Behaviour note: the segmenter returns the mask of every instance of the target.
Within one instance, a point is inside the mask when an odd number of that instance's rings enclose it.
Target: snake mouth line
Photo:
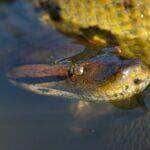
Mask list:
[[[71,93],[87,99],[89,102],[92,98],[92,101],[104,101],[120,99],[125,99],[130,98],[136,94],[143,91],[147,87],[149,83],[149,72],[148,68],[143,68],[142,63],[136,60],[120,60],[118,64],[118,62],[111,63],[113,62],[103,63],[100,59],[99,61],[94,61],[83,62],[72,67],[70,64],[60,65],[47,65],[41,64],[29,65],[25,65],[17,67],[11,70],[8,75],[10,81],[14,81],[15,84],[40,94],[49,95],[60,95],[64,97],[70,96]]]
[[[49,76],[47,77],[26,77],[28,78],[24,77],[16,78],[10,78],[12,79],[19,83],[34,84],[46,83],[49,82],[49,83],[52,82],[58,82],[66,80],[68,78],[65,76]]]

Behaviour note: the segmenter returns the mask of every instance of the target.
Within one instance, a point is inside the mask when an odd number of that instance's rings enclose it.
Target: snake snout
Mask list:
[[[14,68],[7,74],[7,76],[10,80],[14,80],[18,82],[29,83],[36,83],[53,82],[57,82],[62,81],[66,79],[67,79],[68,74],[68,70],[66,66],[60,65],[56,65],[52,66],[48,65],[36,64],[38,65],[25,65]]]

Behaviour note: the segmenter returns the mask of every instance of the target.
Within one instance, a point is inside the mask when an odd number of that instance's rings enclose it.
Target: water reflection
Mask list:
[[[7,81],[5,74],[12,67],[23,64],[48,63],[53,60],[68,57],[83,51],[84,47],[83,45],[75,44],[72,39],[62,35],[57,31],[50,28],[47,28],[40,24],[34,11],[31,4],[27,1],[20,0],[13,3],[0,4],[0,51],[0,66],[1,70],[0,85],[0,133],[1,131],[0,140],[0,149],[4,149],[8,150],[12,149],[16,150],[25,149],[31,150],[52,149],[80,149],[90,149],[94,148],[96,150],[100,148],[103,149],[115,150],[126,149],[138,149],[136,150],[148,149],[150,145],[149,126],[150,121],[149,112],[145,114],[139,104],[140,103],[130,104],[132,109],[126,110],[120,109],[109,104],[103,104],[85,103],[72,100],[68,101],[62,98],[46,97],[34,94],[14,86]],[[146,105],[149,109],[150,104],[148,92],[147,90],[145,98]],[[113,104],[116,105],[120,107],[121,104]]]

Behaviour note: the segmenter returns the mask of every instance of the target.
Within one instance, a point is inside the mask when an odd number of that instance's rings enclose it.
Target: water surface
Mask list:
[[[0,4],[0,92],[0,149],[3,150],[51,150],[68,149],[75,150],[92,149],[96,150],[100,149],[105,150],[118,150],[122,149],[127,150],[127,149],[148,150],[150,146],[150,137],[148,133],[150,133],[150,113],[145,114],[142,108],[137,108],[128,110],[117,108],[110,104],[88,104],[83,107],[82,102],[60,98],[41,96],[19,88],[11,84],[7,79],[6,74],[9,69],[15,66],[23,64],[44,63],[48,63],[55,59],[64,58],[70,56],[70,50],[72,55],[82,51],[84,47],[81,45],[77,44],[72,40],[52,28],[43,26],[38,19],[37,10],[34,10],[30,2],[26,0],[22,0],[20,1],[15,1],[6,3],[2,2]],[[148,109],[150,109],[149,92],[147,92],[144,99]]]

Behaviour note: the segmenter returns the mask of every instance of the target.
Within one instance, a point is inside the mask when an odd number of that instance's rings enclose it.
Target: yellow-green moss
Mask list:
[[[120,50],[122,56],[127,57],[137,57],[142,59],[146,64],[150,65],[150,34],[150,0],[128,0],[124,1],[118,0],[53,0],[53,4],[48,0],[44,0],[44,4],[46,2],[48,6],[48,12],[50,17],[46,21],[54,25],[58,29],[63,32],[67,34],[74,34],[83,36],[88,41],[92,41],[91,43],[97,44],[100,46],[111,45],[115,46],[119,46]],[[95,32],[95,27],[101,31],[99,32]],[[109,31],[113,36],[106,35]],[[82,28],[83,29],[87,29],[87,32],[83,32]],[[91,30],[93,26],[93,30],[88,31],[89,27]],[[59,15],[59,20],[56,19]],[[91,34],[85,34],[89,32]],[[116,36],[116,39],[112,38]],[[55,20],[53,16],[55,15]]]

